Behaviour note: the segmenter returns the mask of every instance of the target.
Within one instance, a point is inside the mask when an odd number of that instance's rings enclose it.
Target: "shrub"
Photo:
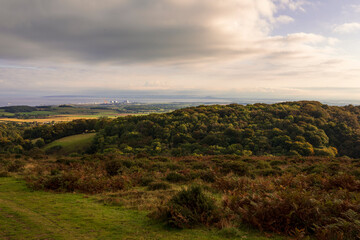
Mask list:
[[[284,191],[277,193],[268,193],[259,191],[258,193],[240,193],[233,196],[227,201],[223,203],[242,218],[243,221],[252,225],[263,231],[268,231],[291,234],[297,229],[303,229],[308,233],[313,231],[314,224],[319,222],[321,215],[319,211],[319,202],[313,198],[312,193],[301,193],[297,191]]]
[[[141,186],[147,186],[156,180],[155,179],[153,176],[142,176],[139,183],[140,183]]]
[[[22,160],[18,159],[15,160],[10,162],[8,166],[8,168],[7,166],[9,172],[18,172],[22,170],[24,168],[25,164]]]
[[[281,169],[279,170],[271,168],[266,168],[268,169],[258,169],[254,171],[255,176],[256,175],[265,176],[272,176],[281,175],[282,173]]]
[[[353,170],[352,175],[355,176],[356,179],[359,180],[360,180],[360,168],[358,169]]]
[[[200,177],[203,181],[211,183],[215,182],[215,177],[216,177],[214,172],[209,170],[205,171],[203,171],[200,173]]]
[[[256,179],[252,180],[244,187],[239,186],[230,191],[228,196],[223,200],[224,209],[230,209],[241,222],[249,224],[263,231],[269,231],[296,236],[302,236],[311,234],[315,234],[319,239],[357,239],[360,232],[360,206],[356,199],[359,197],[358,192],[351,192],[347,189],[343,189],[335,191],[324,190],[322,183],[317,186],[317,182],[326,181],[326,178],[319,176],[303,176],[291,177],[291,175],[285,175],[272,182],[263,182],[262,184]]]
[[[284,161],[278,160],[274,160],[270,162],[270,164],[272,167],[277,166],[284,165],[287,163]]]
[[[170,159],[166,157],[162,157],[160,156],[152,159],[162,162],[169,162],[170,160]]]
[[[343,213],[341,217],[333,218],[334,223],[324,226],[317,226],[317,231],[316,235],[318,239],[325,240],[356,240],[360,239],[360,214],[350,209],[347,212]]]
[[[270,163],[269,163],[265,161],[261,160],[256,163],[256,168],[259,169],[267,169],[271,168],[271,167]]]
[[[164,207],[159,207],[158,211],[151,215],[156,218],[160,219],[164,221],[169,225],[173,227],[182,228],[192,228],[199,225],[209,225],[212,223],[216,222],[218,217],[219,217],[219,213],[214,200],[203,193],[202,189],[198,186],[193,186],[179,192],[170,199]]]
[[[152,182],[154,183],[150,183],[148,186],[148,190],[154,191],[157,190],[165,190],[170,188],[172,187],[168,184],[164,182]]]
[[[118,174],[122,172],[121,171],[125,168],[130,168],[133,164],[130,160],[126,160],[112,159],[114,160],[110,160],[106,162],[105,163],[105,169],[109,176],[114,176]]]
[[[350,191],[360,191],[360,181],[355,178],[354,176],[346,174],[342,174],[328,178],[326,182],[324,184],[325,189],[329,190],[332,189],[338,189],[336,188],[346,189]]]
[[[178,173],[174,172],[170,172],[166,177],[166,180],[170,182],[177,183],[186,181],[186,177]]]
[[[85,164],[81,163],[73,163],[69,165],[56,164],[56,167],[42,166],[34,169],[30,174],[25,177],[25,179],[30,187],[36,189],[43,189],[64,192],[64,191],[69,192],[77,191],[87,193],[98,193],[106,191],[115,191],[125,189],[130,183],[130,179],[120,176],[108,176],[98,163],[89,163]]]
[[[244,176],[248,174],[249,174],[249,164],[244,162],[232,161],[228,162],[225,162],[221,164],[222,169],[220,170],[224,173],[227,173],[232,172],[240,176]]]
[[[56,161],[56,163],[62,164],[69,165],[73,163],[78,162],[79,160],[72,158],[58,158]]]
[[[191,168],[196,170],[207,169],[208,167],[205,163],[201,162],[194,162],[196,163],[192,164]]]
[[[327,171],[327,168],[323,165],[309,165],[311,166],[306,166],[302,171],[308,174],[316,174],[323,173]]]
[[[9,175],[8,171],[4,168],[1,168],[0,166],[0,177],[8,177]]]
[[[171,163],[167,163],[163,165],[168,169],[171,170],[175,171],[173,170],[177,170],[181,169],[181,166],[177,165],[179,164]]]

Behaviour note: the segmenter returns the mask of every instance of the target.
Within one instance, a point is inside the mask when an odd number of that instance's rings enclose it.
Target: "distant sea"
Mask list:
[[[288,101],[296,101],[301,99],[263,99],[257,98],[253,99],[237,98],[228,98],[210,97],[212,96],[205,97],[181,95],[179,96],[151,95],[141,96],[143,95],[138,95],[122,97],[96,96],[87,96],[68,95],[64,96],[53,96],[31,97],[6,97],[0,96],[0,106],[12,106],[19,105],[40,106],[49,105],[72,104],[100,104],[112,101],[117,101],[121,102],[127,100],[133,103],[188,103],[221,104],[235,103],[244,104],[265,103],[269,104],[274,103]],[[324,104],[341,106],[350,104],[355,105],[360,105],[360,100],[353,100],[355,101],[347,100],[341,101],[339,100],[318,100]]]
[[[122,102],[127,100],[133,103],[181,103],[179,102],[186,103],[194,102],[205,103],[229,103],[233,101],[226,99],[214,98],[192,97],[172,97],[162,96],[158,97],[154,96],[136,96],[123,98],[119,97],[110,97],[88,96],[45,96],[43,97],[0,97],[0,106],[12,106],[19,105],[40,106],[49,105],[72,104],[98,104],[107,103],[111,101],[117,101]]]

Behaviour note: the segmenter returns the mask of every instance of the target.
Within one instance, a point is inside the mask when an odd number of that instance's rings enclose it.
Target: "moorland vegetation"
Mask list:
[[[236,104],[191,107],[163,114],[153,114],[142,116],[130,116],[114,119],[103,118],[54,124],[2,124],[0,128],[0,176],[20,174],[31,189],[59,192],[77,192],[94,195],[102,203],[122,206],[147,212],[149,217],[168,226],[181,229],[203,227],[219,229],[226,235],[234,238],[244,226],[257,229],[263,232],[280,234],[301,239],[310,237],[320,239],[360,239],[360,107],[350,106],[341,107],[324,105],[318,102],[303,101],[274,104],[257,104],[244,106]],[[76,148],[72,151],[65,151],[66,145],[56,147],[51,145],[65,137],[68,142],[72,137],[91,133],[92,139],[87,148]]]

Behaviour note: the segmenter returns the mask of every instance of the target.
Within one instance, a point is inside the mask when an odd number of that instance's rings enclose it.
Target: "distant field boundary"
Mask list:
[[[79,119],[96,119],[102,117],[114,118],[118,117],[122,117],[132,115],[140,115],[138,114],[124,113],[120,113],[120,114],[105,116],[107,115],[56,115],[46,118],[27,119],[9,118],[0,118],[0,122],[17,122],[21,123],[36,122],[41,123],[60,122],[67,122]]]

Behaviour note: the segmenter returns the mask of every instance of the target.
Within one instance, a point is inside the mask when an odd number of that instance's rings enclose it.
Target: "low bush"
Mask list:
[[[108,174],[108,175],[113,176],[120,174],[124,168],[129,168],[132,166],[132,162],[129,160],[112,159],[105,162],[105,169]]]
[[[254,170],[254,174],[256,175],[265,176],[274,176],[281,175],[283,171],[271,168],[267,168],[265,169],[260,169]]]
[[[0,167],[0,177],[8,177],[9,175],[9,171],[8,173],[7,169]]]
[[[270,164],[272,167],[277,166],[284,165],[287,163],[285,161],[279,160],[274,160],[270,162]]]
[[[316,235],[318,239],[325,240],[356,240],[360,239],[360,214],[350,209],[346,212],[341,214],[341,217],[337,217],[332,219],[333,223],[325,226],[316,226],[317,230]]]
[[[359,226],[360,206],[356,200],[359,196],[357,192],[350,192],[346,189],[336,192],[329,192],[319,189],[309,190],[294,188],[290,184],[286,187],[282,185],[270,191],[270,182],[262,186],[252,184],[252,190],[233,190],[225,199],[223,203],[225,209],[230,209],[242,221],[239,223],[247,223],[257,228],[262,231],[268,231],[296,236],[301,235],[310,235],[314,234],[320,239],[357,239],[360,230]],[[305,184],[304,186],[310,186]]]
[[[355,178],[354,176],[347,174],[341,174],[339,175],[338,175],[327,178],[324,184],[324,187],[328,190],[340,188],[341,189],[346,189],[350,191],[360,191],[360,181]]]
[[[23,160],[19,159],[16,159],[12,161],[11,160],[7,167],[7,170],[10,172],[17,172],[22,171],[25,165],[25,162]]]
[[[148,185],[148,190],[154,191],[157,190],[166,190],[172,187],[167,183],[163,182],[153,182]]]
[[[70,166],[66,165],[59,165],[58,168],[48,169],[46,167],[34,170],[34,173],[25,177],[28,185],[35,189],[44,189],[63,192],[72,192],[77,191],[87,193],[100,193],[106,191],[110,192],[125,189],[130,184],[129,180],[121,176],[109,176],[104,172],[100,166],[96,165],[71,164]]]
[[[312,193],[300,193],[296,191],[281,192],[275,193],[258,192],[256,193],[239,193],[231,197],[226,201],[224,202],[225,206],[230,208],[232,211],[240,216],[243,222],[248,223],[263,231],[270,231],[280,233],[285,233],[290,234],[297,229],[303,229],[309,233],[313,231],[314,224],[319,222],[322,216],[318,210],[319,205],[318,201],[314,199]]]
[[[186,177],[178,173],[174,172],[170,172],[169,175],[168,173],[165,179],[170,182],[175,183],[183,182],[187,180]]]
[[[174,227],[181,228],[192,228],[199,225],[208,225],[212,224],[218,220],[220,214],[214,200],[205,194],[199,186],[193,186],[179,192],[170,199],[165,206],[159,208],[152,216],[165,222],[169,225]]]
[[[238,161],[229,161],[227,162],[223,162],[221,165],[221,171],[226,174],[232,172],[237,175],[242,176],[248,175],[249,173],[249,164],[244,162]]]
[[[200,177],[203,181],[211,183],[215,182],[216,175],[215,174],[213,171],[208,170],[206,171],[207,170],[200,172]]]
[[[147,186],[156,180],[155,179],[153,176],[142,176],[139,183],[140,183],[141,186]]]

